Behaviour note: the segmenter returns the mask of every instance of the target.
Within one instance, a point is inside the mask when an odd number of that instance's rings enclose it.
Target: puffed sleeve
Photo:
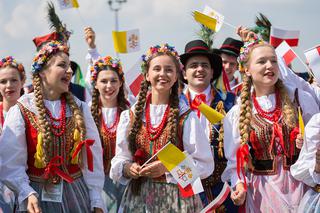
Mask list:
[[[129,182],[131,180],[123,176],[123,167],[125,163],[134,161],[131,153],[129,149],[129,143],[127,139],[127,133],[130,123],[130,115],[129,110],[124,110],[121,114],[119,122],[117,129],[116,142],[116,148],[115,155],[111,162],[110,177],[112,179],[126,186]]]
[[[202,179],[206,178],[211,175],[214,169],[214,161],[211,150],[209,141],[204,131],[201,127],[200,121],[194,112],[190,112],[184,124],[183,129],[183,140],[184,150],[188,152],[188,154],[192,157],[195,166],[200,173],[200,178]]]
[[[320,112],[319,114],[314,115],[306,126],[305,131],[304,143],[299,155],[299,157],[295,164],[291,166],[290,171],[294,178],[305,183],[306,184],[312,187],[316,185],[316,184],[320,184],[320,174],[314,172],[316,161],[316,155],[317,149],[320,145]]]
[[[102,154],[102,148],[98,130],[89,110],[88,106],[82,101],[82,108],[84,117],[86,124],[87,138],[95,140],[94,144],[90,147],[93,154],[93,162],[94,168],[93,172],[88,170],[87,159],[87,155],[86,148],[82,146],[82,161],[84,165],[82,169],[82,173],[85,181],[88,187],[91,204],[91,208],[97,207],[102,209],[106,208],[105,207],[101,194],[103,189],[105,176],[104,173]]]
[[[299,103],[302,109],[303,115],[302,113],[303,119],[305,124],[307,124],[310,119],[316,114],[319,113],[319,107],[314,99],[310,93],[304,91],[299,89],[298,91]]]
[[[29,184],[29,178],[26,173],[27,167],[27,146],[25,130],[25,124],[24,119],[18,106],[16,105],[9,110],[5,121],[3,130],[2,134],[0,138],[0,177],[3,182],[18,196],[19,210],[22,211],[26,211],[27,203],[27,199],[31,194],[35,194],[38,196],[36,192]]]
[[[239,105],[235,105],[227,114],[223,121],[224,135],[224,150],[226,159],[228,160],[226,168],[222,174],[221,178],[223,182],[230,181],[231,181],[231,186],[234,187],[240,182],[244,182],[244,180],[240,179],[239,178],[237,174],[237,164],[236,153],[238,149],[240,146],[240,134],[238,125],[239,121],[239,114],[240,110]]]
[[[318,105],[318,109],[319,108],[320,102],[320,94],[315,87],[312,86],[306,81],[294,73],[285,63],[282,58],[278,56],[278,61],[280,72],[280,79],[283,80],[284,84],[286,85],[290,85],[291,87],[295,87],[300,89],[310,94],[311,96]]]

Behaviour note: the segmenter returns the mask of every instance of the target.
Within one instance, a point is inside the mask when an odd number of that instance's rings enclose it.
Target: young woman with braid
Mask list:
[[[110,178],[123,184],[128,185],[122,199],[120,207],[124,212],[198,212],[203,208],[199,196],[194,196],[186,198],[182,198],[176,183],[160,161],[155,158],[152,162],[148,163],[144,168],[140,166],[165,145],[170,141],[182,150],[188,151],[193,160],[195,165],[200,173],[200,178],[205,178],[211,174],[213,170],[213,161],[208,141],[196,115],[191,112],[183,100],[178,97],[178,76],[181,71],[178,54],[172,46],[166,45],[151,47],[147,53],[143,58],[142,69],[144,77],[144,81],[142,82],[137,103],[128,110],[124,111],[121,115],[117,131],[116,155],[111,162]]]
[[[224,145],[225,155],[228,160],[227,167],[222,176],[223,181],[231,179],[232,187],[236,188],[231,194],[231,198],[237,206],[245,203],[245,212],[296,212],[300,201],[305,191],[303,183],[295,180],[290,172],[290,166],[297,160],[303,142],[298,123],[298,107],[301,108],[303,118],[305,123],[318,111],[318,107],[311,96],[303,91],[285,86],[279,78],[279,68],[275,51],[271,45],[262,42],[251,32],[245,28],[240,27],[237,31],[246,43],[241,51],[240,58],[241,69],[244,73],[243,84],[239,104],[234,106],[228,113],[224,121]]]
[[[111,159],[115,156],[116,134],[116,130],[118,125],[121,112],[129,108],[129,104],[125,97],[124,88],[124,75],[120,61],[109,56],[99,59],[92,65],[90,70],[91,74],[91,84],[93,89],[92,94],[92,99],[91,112],[100,133],[103,151],[103,160],[105,176],[105,180],[104,189],[107,208],[108,212],[117,212],[119,208],[122,196],[125,188],[124,186],[114,182],[109,178],[109,174],[111,163]]]
[[[6,115],[10,108],[16,104],[18,99],[21,95],[21,91],[24,83],[26,79],[25,71],[23,65],[17,62],[11,55],[0,60],[0,93],[1,97],[0,108],[0,134],[1,134]],[[14,202],[14,196],[13,192],[0,182],[0,212],[9,212],[13,210]]]
[[[0,142],[1,146],[0,152],[1,158],[1,179],[17,196],[18,210],[32,212],[103,212],[104,206],[101,194],[103,186],[104,177],[102,159],[102,150],[99,135],[88,107],[69,93],[68,88],[71,78],[71,72],[68,51],[68,47],[57,41],[51,41],[43,46],[33,60],[32,69],[34,92],[21,97],[16,105],[11,108],[7,115]]]

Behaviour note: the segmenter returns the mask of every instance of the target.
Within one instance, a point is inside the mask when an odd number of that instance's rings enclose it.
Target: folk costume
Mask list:
[[[128,185],[123,197],[120,208],[124,212],[199,212],[203,207],[200,199],[198,195],[186,198],[182,198],[176,182],[173,178],[170,173],[166,172],[165,175],[155,178],[141,177],[136,180],[131,180],[124,175],[124,165],[129,162],[136,162],[141,165],[165,145],[167,144],[172,130],[168,124],[168,119],[170,108],[170,104],[163,104],[155,105],[150,103],[152,94],[151,93],[146,96],[146,102],[141,116],[142,124],[136,135],[135,143],[136,151],[132,154],[127,136],[134,119],[136,106],[139,102],[132,106],[130,110],[124,111],[121,115],[117,131],[116,156],[112,159],[111,166],[110,177],[120,183]],[[209,144],[204,132],[199,127],[200,123],[197,117],[189,108],[182,99],[179,99],[179,111],[177,133],[177,137],[174,143],[181,151],[186,151],[192,158],[201,178],[206,178],[212,173],[214,166],[214,162],[209,151]],[[178,58],[178,55],[173,48],[166,44],[162,46],[157,46],[150,48],[148,54],[143,56],[144,63],[155,54],[164,52]],[[145,69],[145,63],[141,66]],[[136,183],[139,183],[138,188]]]
[[[94,114],[92,110],[97,111],[97,119],[96,123],[99,130],[102,145],[103,153],[103,161],[105,177],[104,186],[103,198],[105,202],[108,212],[118,212],[125,186],[119,183],[112,180],[109,176],[111,165],[111,161],[115,154],[116,138],[116,131],[120,118],[121,111],[120,107],[101,107],[100,94],[94,92],[92,93],[98,97],[93,97],[93,101],[95,100],[99,102],[94,110],[91,103],[91,111],[94,116]],[[117,72],[119,76],[119,81],[124,83],[124,74],[122,70],[122,66],[119,60],[107,56],[103,58],[98,58],[95,63],[91,67],[90,71],[91,77],[91,84],[93,89],[96,84],[99,72],[103,70],[108,70],[108,66],[114,68],[113,72]],[[128,103],[125,99],[126,103],[126,107],[128,107]],[[118,95],[116,98],[119,100]]]
[[[275,86],[275,92],[269,95],[256,97],[255,92],[253,87],[249,88],[248,98],[249,102],[237,104],[230,110],[224,120],[224,126],[225,134],[224,143],[225,155],[228,160],[227,167],[222,175],[222,181],[231,180],[232,187],[235,187],[238,183],[242,182],[247,190],[246,195],[245,208],[246,212],[296,212],[300,201],[305,191],[305,187],[303,183],[295,179],[290,172],[290,166],[295,163],[299,155],[300,150],[297,146],[296,139],[299,132],[298,117],[296,113],[296,126],[290,127],[286,122],[284,116],[283,107],[284,101],[280,94],[280,87]],[[294,113],[298,111],[298,106],[303,111],[302,116],[305,123],[307,123],[313,115],[319,111],[317,106],[310,94],[298,89],[285,86],[281,91],[285,90],[293,106]],[[251,106],[251,110],[243,113],[243,115],[251,114],[248,125],[248,130],[244,129],[244,123],[247,117],[241,119],[243,123],[240,122],[240,105],[244,105]],[[246,58],[250,48],[262,41],[256,40],[250,41],[246,43],[240,56],[241,59]],[[240,131],[246,131],[243,134],[248,136],[248,141],[241,141]],[[248,110],[244,106],[242,110]],[[240,62],[240,67],[244,67]],[[281,81],[277,84],[281,86]]]
[[[0,183],[0,211],[4,212],[8,212],[13,211],[14,207],[14,199],[15,201],[14,193],[6,186],[1,182]],[[16,59],[11,56],[8,56],[0,60],[0,69],[9,66],[13,67],[18,70],[23,78],[25,78],[25,71],[23,65],[17,62]],[[3,129],[4,123],[7,113],[8,112],[4,110],[3,106],[3,102],[0,102],[0,136],[1,134]],[[1,174],[0,176],[0,181],[1,179]]]
[[[223,143],[223,132],[220,132],[221,122],[213,125],[209,121],[205,116],[201,114],[196,103],[195,99],[200,98],[205,103],[220,112],[224,114],[234,105],[235,99],[235,95],[229,92],[225,94],[221,91],[210,85],[200,94],[187,87],[184,92],[184,98],[187,104],[197,115],[209,141],[212,153],[214,157],[215,168],[212,174],[208,178],[201,180],[205,191],[200,195],[204,205],[208,205],[212,201],[218,196],[222,189],[224,184],[221,180],[221,175],[226,166],[226,159],[224,158]],[[185,53],[181,55],[181,60],[184,65],[186,65],[188,59],[195,55],[204,55],[208,57],[214,71],[212,81],[216,80],[221,75],[222,67],[222,62],[220,56],[217,55],[208,51],[208,47],[202,40],[196,40],[188,43],[185,49]],[[221,209],[226,209],[230,211],[236,211],[237,207],[233,205],[232,201],[228,198],[222,205]],[[184,83],[188,82],[184,79],[183,79]]]
[[[309,186],[307,191],[301,200],[299,205],[298,212],[309,212],[307,213],[316,212],[320,212],[320,174],[315,171],[316,159],[316,153],[320,146],[320,114],[318,113],[312,117],[308,123],[305,128],[305,140],[298,159],[295,164],[291,166],[290,170],[294,178],[304,183]]]
[[[40,206],[43,212],[88,212],[93,211],[95,207],[105,209],[101,195],[104,178],[102,159],[102,150],[99,135],[90,112],[86,104],[73,97],[75,104],[82,110],[86,133],[85,136],[76,122],[77,117],[73,115],[74,108],[67,104],[66,95],[62,94],[61,99],[52,101],[44,100],[45,118],[49,125],[52,138],[44,147],[44,139],[47,129],[44,133],[39,122],[40,114],[36,106],[36,98],[34,93],[23,95],[18,101],[18,104],[11,108],[8,112],[0,143],[7,149],[1,149],[1,177],[6,185],[14,191],[17,196],[18,211],[26,211],[27,203],[27,199],[31,194],[35,194],[38,198]],[[43,46],[35,58],[32,67],[33,74],[41,71],[43,67],[52,55],[59,51],[67,52],[67,47],[56,41],[52,41]],[[45,160],[44,152],[49,159]]]

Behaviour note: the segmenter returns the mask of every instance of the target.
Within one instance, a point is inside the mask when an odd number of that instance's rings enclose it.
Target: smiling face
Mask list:
[[[156,92],[161,93],[170,92],[171,88],[177,80],[178,78],[177,64],[175,64],[172,57],[167,55],[161,55],[152,59],[149,64],[147,73],[146,74],[146,79],[151,85],[152,89],[158,91]]]
[[[0,92],[3,99],[3,101],[5,101],[9,103],[15,103],[18,99],[20,97],[20,93],[24,83],[25,79],[23,79],[20,73],[17,69],[10,66],[6,66],[8,67],[2,68],[0,70]]]
[[[227,75],[229,81],[233,80],[234,76],[233,76],[238,67],[237,57],[223,53],[221,53],[222,63],[223,61],[223,67]]]
[[[96,84],[95,87],[99,92],[102,102],[117,102],[117,96],[119,92],[120,87],[122,86],[122,82],[120,80],[118,75],[115,71],[111,70],[103,70],[98,73]]]
[[[196,55],[189,58],[185,66],[184,75],[184,79],[188,81],[188,87],[193,90],[198,92],[202,92],[209,86],[210,82],[213,77],[213,70],[210,63],[209,59],[205,56],[200,55]]]
[[[43,84],[44,94],[46,99],[53,100],[59,99],[62,93],[68,92],[69,88],[69,86],[72,76],[72,71],[70,67],[70,62],[69,57],[66,53],[62,52],[58,52],[50,58],[50,59],[43,70],[39,73]]]
[[[245,73],[252,78],[252,81],[255,87],[266,88],[274,87],[274,86],[277,81],[279,77],[279,70],[276,53],[272,47],[267,45],[263,45],[261,46],[255,47],[252,51],[249,57],[249,59],[245,68]]]

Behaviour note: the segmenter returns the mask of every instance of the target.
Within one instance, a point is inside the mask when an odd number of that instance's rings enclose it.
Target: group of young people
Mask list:
[[[183,54],[179,54],[174,47],[168,44],[151,46],[142,57],[141,72],[144,78],[136,101],[129,97],[125,84],[124,73],[120,60],[109,56],[101,57],[96,48],[94,31],[90,28],[85,28],[85,38],[89,48],[90,78],[92,101],[88,104],[73,96],[69,87],[72,76],[70,65],[69,48],[65,42],[51,36],[46,36],[33,60],[32,73],[34,92],[20,96],[26,78],[23,66],[10,56],[0,60],[0,91],[2,98],[0,106],[1,133],[0,142],[0,178],[2,186],[11,190],[15,196],[11,211],[49,212],[199,212],[220,194],[225,182],[229,182],[233,190],[226,200],[214,211],[221,212],[315,212],[320,209],[319,191],[320,175],[320,129],[318,88],[300,80],[277,56],[273,47],[260,39],[246,28],[238,27],[237,32],[242,41],[228,38],[220,48],[212,52],[203,40],[194,40],[187,43]],[[183,197],[175,180],[162,163],[156,158],[141,166],[152,156],[169,142],[188,153],[198,171],[205,191],[189,197]],[[221,74],[226,72],[231,85],[238,85],[239,79],[232,77],[238,66],[238,57],[243,84],[232,91],[224,93],[214,85]],[[212,124],[197,108],[202,101],[226,116],[221,122]],[[297,118],[300,112],[306,125],[305,130]],[[181,84],[185,85],[184,90],[178,90]]]

